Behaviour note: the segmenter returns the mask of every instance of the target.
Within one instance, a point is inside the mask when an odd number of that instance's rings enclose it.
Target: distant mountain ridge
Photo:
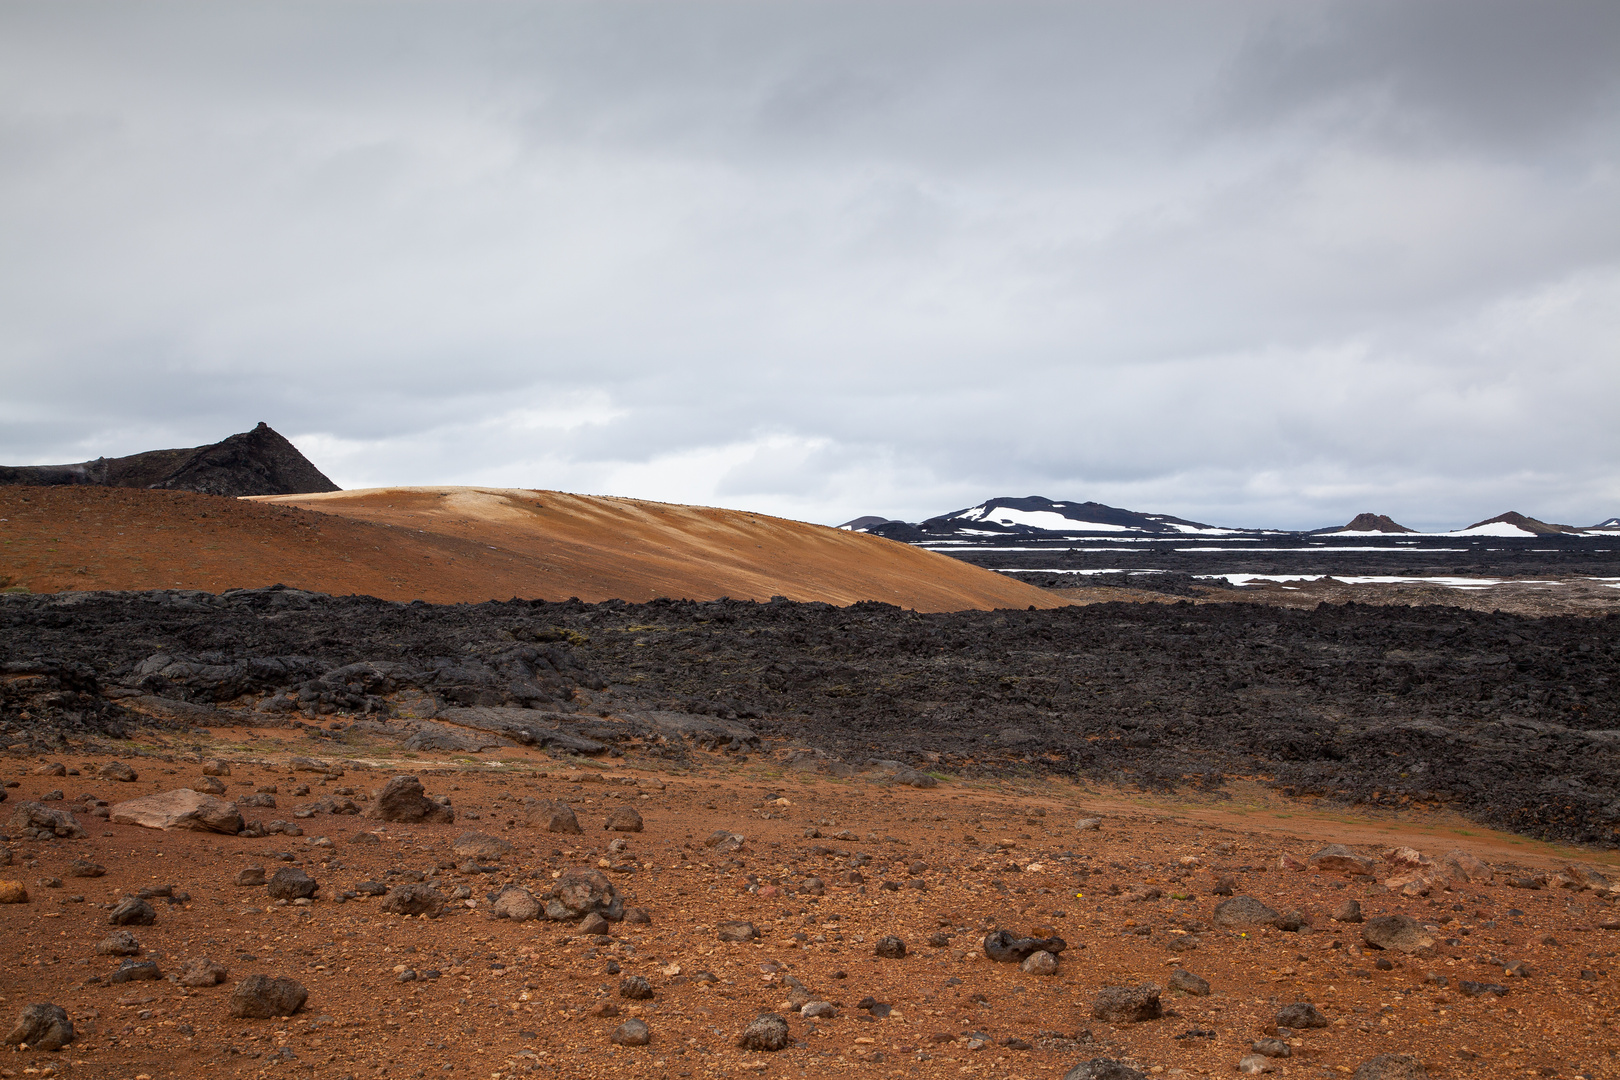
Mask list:
[[[0,465],[0,485],[72,486],[77,485],[176,490],[232,497],[332,492],[341,490],[287,440],[262,421],[251,431],[233,435],[219,442],[198,447],[149,451],[118,458],[101,458],[76,464],[9,467]]]
[[[1165,514],[1139,512],[1090,501],[1058,501],[1039,496],[993,498],[972,507],[933,517],[915,524],[874,515],[859,517],[838,527],[849,530],[866,532],[909,543],[955,538],[966,539],[998,536],[1039,538],[1075,535],[1209,536],[1252,534],[1319,536],[1346,535],[1481,535],[1511,537],[1564,535],[1579,536],[1595,532],[1620,530],[1620,516],[1586,528],[1550,523],[1511,511],[1444,534],[1426,534],[1398,523],[1387,515],[1364,511],[1342,526],[1303,531],[1214,526]]]

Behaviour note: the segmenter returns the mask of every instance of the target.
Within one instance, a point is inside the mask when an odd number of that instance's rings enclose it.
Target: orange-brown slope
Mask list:
[[[479,544],[532,561],[534,575],[515,594],[523,597],[646,600],[658,597],[766,599],[779,594],[793,600],[819,600],[841,605],[875,599],[925,611],[1062,605],[1044,591],[952,559],[878,537],[741,511],[548,491],[459,487],[418,487],[262,497],[250,501],[296,507],[423,535]]]
[[[313,591],[447,603],[518,597],[646,600],[659,596],[820,599],[841,604],[872,598],[924,610],[1061,604],[1041,591],[953,560],[874,538],[735,512],[527,492],[491,497],[482,516],[469,513],[466,498],[402,492],[424,508],[392,520],[365,520],[376,493],[361,493],[317,512],[297,506],[168,491],[71,486],[0,488],[0,585],[45,592],[99,589],[194,588],[213,592],[279,583]],[[527,525],[514,498],[579,506],[584,519],[568,527],[548,514],[551,529],[502,525],[492,507]],[[648,521],[715,522],[705,534],[683,538],[679,529],[611,532],[606,526],[623,523],[610,509],[641,508]],[[321,506],[320,497],[281,497]],[[784,555],[782,567],[770,566],[771,553]],[[836,542],[846,537],[866,542],[858,547]]]

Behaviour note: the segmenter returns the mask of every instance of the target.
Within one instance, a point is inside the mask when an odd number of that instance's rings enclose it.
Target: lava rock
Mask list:
[[[1278,917],[1277,912],[1257,899],[1246,895],[1239,895],[1224,901],[1213,909],[1212,920],[1216,926],[1226,928],[1243,928],[1273,925]]]
[[[1410,954],[1421,953],[1434,947],[1434,940],[1419,922],[1406,915],[1393,914],[1375,917],[1366,921],[1362,929],[1362,936],[1365,943],[1374,948],[1394,950]]]
[[[156,961],[125,960],[109,977],[109,983],[118,984],[133,981],[155,981],[163,978]]]
[[[301,869],[294,867],[284,867],[277,870],[267,881],[267,891],[272,898],[289,900],[312,897],[318,889],[318,882]]]
[[[485,861],[497,861],[512,853],[514,847],[504,839],[476,832],[467,832],[456,838],[452,846],[453,853],[459,857]]]
[[[77,821],[71,812],[48,807],[39,802],[25,801],[17,804],[7,823],[7,830],[13,834],[20,833],[29,839],[83,839],[89,834]]]
[[[642,817],[637,810],[629,806],[619,806],[610,810],[606,817],[605,824],[605,829],[610,831],[629,832],[642,832],[644,825]]]
[[[78,878],[97,878],[106,874],[106,868],[99,864],[83,859],[75,859],[68,867],[68,876]]]
[[[1320,1028],[1327,1027],[1330,1021],[1314,1004],[1307,1002],[1297,1002],[1283,1006],[1277,1011],[1274,1022],[1276,1026],[1297,1029]]]
[[[128,931],[120,930],[107,935],[95,948],[95,952],[99,955],[120,956],[131,956],[138,955],[141,950],[141,946],[135,936]]]
[[[880,958],[893,959],[900,959],[906,956],[906,946],[903,940],[897,936],[887,935],[878,940],[874,946],[874,954]]]
[[[568,834],[578,834],[582,832],[575,813],[568,805],[562,802],[540,802],[530,809],[528,815],[529,824],[551,833]]]
[[[617,1045],[637,1047],[649,1045],[651,1039],[651,1034],[648,1026],[644,1021],[637,1019],[630,1019],[618,1026],[610,1036],[610,1041]]]
[[[1308,858],[1307,864],[1310,868],[1325,872],[1353,875],[1364,875],[1376,873],[1377,864],[1373,859],[1359,855],[1344,845],[1332,844],[1322,849]]]
[[[453,823],[455,815],[451,807],[427,797],[419,778],[409,775],[392,776],[384,786],[373,793],[373,801],[367,812],[367,816],[379,820],[393,822]]]
[[[223,983],[228,976],[228,968],[206,957],[195,957],[184,963],[178,976],[179,985],[194,988],[212,986]]]
[[[138,925],[153,925],[156,920],[156,912],[146,901],[135,897],[126,897],[111,910],[108,918],[109,924],[115,926]]]
[[[302,984],[290,978],[252,974],[238,983],[228,1002],[228,1015],[238,1018],[263,1018],[286,1017],[296,1014],[304,1006],[309,994]]]
[[[182,830],[216,832],[234,836],[243,828],[243,820],[237,805],[191,789],[179,789],[137,798],[116,804],[111,808],[109,820],[115,824],[124,824],[164,830]]]
[[[619,995],[623,998],[629,1000],[647,1000],[653,998],[654,991],[647,979],[641,976],[633,975],[622,979],[619,985]]]
[[[1113,1023],[1134,1023],[1157,1019],[1163,1015],[1160,1000],[1161,988],[1152,984],[1145,984],[1139,987],[1105,986],[1100,990],[1092,1005],[1091,1017],[1096,1020]]]
[[[26,1045],[30,1050],[55,1051],[75,1040],[74,1027],[65,1010],[61,1007],[52,1003],[34,1003],[23,1008],[6,1039],[6,1044],[14,1046]]]
[[[444,911],[446,899],[437,889],[424,883],[402,883],[389,891],[384,898],[381,906],[385,912],[408,916],[426,915],[431,918],[438,918]]]
[[[496,917],[521,922],[537,919],[541,915],[542,907],[538,899],[527,889],[520,886],[511,885],[502,889],[495,898],[492,905],[492,910]]]
[[[1102,1058],[1095,1058],[1077,1065],[1064,1074],[1061,1080],[1147,1080],[1146,1074],[1112,1059]]]
[[[1021,963],[1035,952],[1042,951],[1057,955],[1067,949],[1067,944],[1061,937],[1034,938],[1017,936],[1006,930],[999,930],[985,936],[983,947],[984,954],[993,961],[1005,963]]]
[[[1352,1080],[1428,1080],[1428,1074],[1417,1057],[1405,1054],[1381,1054],[1361,1064],[1354,1072]]]
[[[623,916],[623,901],[612,884],[600,871],[594,869],[572,868],[562,872],[542,899],[546,918],[559,921],[569,921],[583,918],[586,914],[596,913],[611,921],[618,921]]]
[[[758,1052],[773,1052],[781,1050],[788,1046],[791,1040],[791,1035],[787,1022],[780,1016],[774,1013],[764,1013],[747,1025],[738,1040],[737,1045],[742,1049]]]
[[[1177,990],[1193,996],[1208,996],[1211,992],[1210,985],[1207,980],[1183,969],[1176,969],[1169,978],[1168,983],[1170,989]]]
[[[1346,899],[1332,913],[1331,918],[1335,921],[1353,924],[1363,923],[1364,918],[1359,901],[1354,899]]]
[[[1022,971],[1029,974],[1044,976],[1056,974],[1059,968],[1059,961],[1057,956],[1044,950],[1040,950],[1030,954],[1024,961],[1021,966]]]

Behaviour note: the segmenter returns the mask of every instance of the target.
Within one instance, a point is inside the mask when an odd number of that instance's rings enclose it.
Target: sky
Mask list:
[[[0,3],[0,463],[61,463],[213,441],[266,420],[343,487],[455,483],[546,488],[745,508],[831,524],[869,513],[915,521],[1003,495],[1090,500],[1225,525],[1316,528],[1377,511],[1417,528],[1461,527],[1509,509],[1581,526],[1620,512],[1620,4],[1550,0],[915,2],[460,2]]]

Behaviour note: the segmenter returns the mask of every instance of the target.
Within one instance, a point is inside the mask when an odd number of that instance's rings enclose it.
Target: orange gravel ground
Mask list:
[[[872,536],[745,512],[549,492],[462,488],[408,489],[240,500],[180,492],[77,487],[0,487],[0,579],[35,592],[111,589],[189,588],[213,592],[281,583],[313,592],[447,603],[523,598],[646,601],[657,597],[819,600],[839,605],[874,599],[921,611],[1064,606],[1048,592],[937,554]]]
[[[670,774],[632,756],[611,768],[516,749],[482,760],[223,728],[210,736],[117,749],[141,774],[134,784],[93,778],[104,757],[84,751],[60,759],[81,776],[35,776],[36,759],[0,760],[12,803],[56,789],[116,801],[198,781],[200,755],[232,758],[227,799],[274,784],[278,808],[245,810],[250,818],[295,820],[307,835],[253,839],[118,826],[86,817],[88,840],[9,843],[15,862],[0,873],[25,883],[30,903],[0,907],[0,1014],[32,1001],[56,1001],[74,1017],[80,1040],[59,1053],[15,1052],[0,1058],[5,1074],[109,1078],[225,1076],[418,1077],[1054,1077],[1096,1055],[1127,1059],[1155,1076],[1228,1075],[1284,1002],[1313,1000],[1332,1026],[1299,1034],[1276,1076],[1343,1076],[1378,1052],[1415,1052],[1434,1076],[1617,1077],[1620,930],[1600,928],[1620,912],[1590,892],[1511,890],[1503,880],[1412,900],[1335,875],[1276,870],[1276,857],[1343,840],[1371,854],[1404,842],[1433,855],[1461,846],[1498,867],[1561,868],[1573,853],[1442,819],[1414,823],[1333,814],[1239,790],[1226,800],[1168,803],[1054,783],[944,784],[929,791],[780,771],[763,759]],[[651,926],[614,925],[610,939],[579,938],[568,925],[491,919],[486,895],[510,880],[542,891],[555,869],[602,864],[631,903],[650,910]],[[156,900],[157,925],[131,928],[165,973],[202,954],[231,969],[226,985],[190,991],[165,981],[93,986],[119,964],[93,950],[107,931],[105,906],[156,883],[191,894],[182,905]],[[293,818],[294,808],[346,788],[362,797],[402,770],[455,802],[455,825],[385,825],[352,816]],[[426,872],[443,891],[469,884],[476,902],[434,921],[382,915],[376,900],[334,903],[334,894],[393,869]],[[1358,897],[1368,915],[1405,911],[1464,942],[1423,958],[1364,951],[1357,928],[1327,918],[1344,897]],[[1164,1019],[1119,1027],[1090,1019],[1089,1006],[1102,985],[1164,982],[1178,965],[1210,980],[1209,998],[1166,991]],[[1277,909],[1302,908],[1313,931],[1233,933],[1208,928],[1217,873]],[[773,1055],[735,1047],[740,1030],[764,1010],[786,1014],[787,975],[840,1007],[832,1020],[788,1019],[798,1045]],[[1003,925],[1023,932],[1048,927],[1072,943],[1056,976],[1036,977],[979,956],[981,935]],[[235,981],[254,972],[295,977],[310,989],[307,1008],[287,1021],[228,1019],[224,1005]],[[262,889],[231,884],[241,866],[277,867],[284,852],[322,883],[313,905],[277,906]],[[506,838],[517,849],[491,874],[460,872],[450,846],[467,829]],[[523,797],[566,799],[586,830],[580,837],[536,832],[525,824]],[[647,828],[633,835],[601,831],[607,808],[637,805]],[[632,1014],[651,1025],[650,1047],[611,1046],[609,1033]],[[713,928],[726,919],[751,919],[763,934],[755,944],[720,943]],[[343,776],[293,771],[286,763],[295,752],[346,763]],[[737,856],[716,856],[701,843],[716,828],[747,837]],[[645,975],[657,994],[645,1003],[618,998],[620,977]],[[1460,979],[1510,985],[1506,998],[1459,996]],[[1109,890],[1141,883],[1161,886],[1165,899],[1130,903]],[[878,960],[871,943],[890,933],[907,941],[905,959]],[[871,855],[861,886],[841,882],[854,853]],[[105,864],[102,878],[68,877],[74,858]],[[893,1007],[883,1020],[856,1008],[868,996]],[[440,971],[437,980],[396,981],[403,968]],[[1526,960],[1531,977],[1508,978],[1499,962]],[[1577,862],[1614,873],[1613,861],[1574,853]],[[821,898],[802,891],[811,873],[828,883]],[[1080,816],[1101,816],[1101,831],[1076,831]],[[605,1001],[622,1010],[614,1019],[591,1014]],[[926,887],[881,888],[916,878]]]

